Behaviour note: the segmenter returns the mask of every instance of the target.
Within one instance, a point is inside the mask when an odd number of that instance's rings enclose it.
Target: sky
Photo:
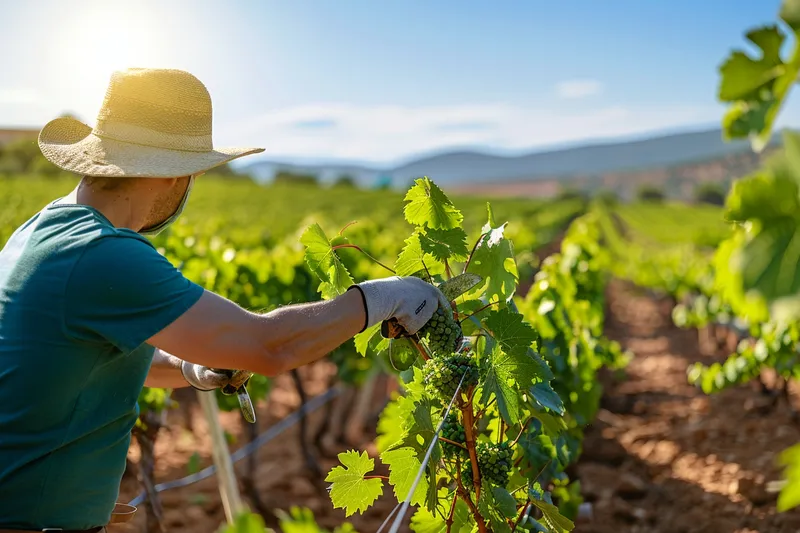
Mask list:
[[[168,0],[70,0],[29,0],[5,3],[0,22],[0,127],[39,127],[67,111],[93,126],[112,70],[129,67],[179,68],[193,73],[209,88],[214,108],[214,146],[255,146],[265,148],[264,155],[245,157],[290,161],[348,161],[382,165],[397,164],[418,156],[453,149],[479,149],[486,152],[512,154],[603,139],[640,137],[664,132],[718,127],[724,108],[716,99],[718,68],[731,48],[746,46],[743,33],[754,26],[775,23],[780,0],[494,0]],[[800,124],[800,97],[792,96],[778,125]]]

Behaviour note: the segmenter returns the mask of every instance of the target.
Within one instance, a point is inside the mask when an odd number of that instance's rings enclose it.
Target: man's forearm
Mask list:
[[[363,298],[357,289],[330,300],[284,306],[263,314],[250,313],[228,299],[207,291],[194,306],[164,330],[151,338],[148,342],[189,362],[213,368],[245,370],[267,376],[274,376],[320,359],[358,333],[366,324],[366,313]]]
[[[274,354],[270,358],[275,366],[273,374],[285,372],[313,362],[323,357],[357,334],[363,328],[365,321],[364,303],[360,294],[356,289],[332,300],[282,307],[260,316],[262,336],[261,342],[266,354]]]
[[[156,348],[151,366],[145,382],[145,386],[153,388],[180,388],[190,386],[182,374],[180,368],[182,360],[175,356]]]

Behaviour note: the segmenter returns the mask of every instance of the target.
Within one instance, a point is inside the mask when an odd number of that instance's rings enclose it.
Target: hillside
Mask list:
[[[720,129],[712,129],[658,136],[634,141],[596,143],[556,150],[535,152],[518,156],[505,156],[465,151],[444,153],[414,160],[393,168],[377,168],[352,164],[298,164],[264,161],[256,162],[242,168],[261,180],[269,180],[277,169],[316,174],[324,181],[330,181],[343,174],[350,174],[361,184],[372,185],[381,177],[390,179],[395,186],[403,187],[411,180],[422,175],[432,176],[440,184],[448,186],[485,186],[491,183],[529,181],[606,175],[612,173],[627,173],[707,161],[749,151],[747,142],[723,142]]]

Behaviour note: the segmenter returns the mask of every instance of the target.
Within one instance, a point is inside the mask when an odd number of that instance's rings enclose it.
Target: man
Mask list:
[[[68,531],[103,531],[111,518],[137,413],[137,397],[143,386],[172,388],[188,386],[209,390],[226,385],[233,372],[210,369],[242,369],[270,376],[316,361],[367,327],[394,317],[411,334],[427,322],[440,302],[447,303],[439,290],[419,279],[394,277],[360,283],[333,300],[284,307],[262,315],[252,313],[184,278],[145,238],[167,228],[181,213],[197,175],[239,157],[263,151],[258,148],[213,149],[211,137],[212,109],[207,89],[194,76],[178,70],[132,69],[113,74],[94,129],[71,118],[54,119],[39,132],[41,153],[59,167],[85,177],[67,197],[51,202],[14,232],[0,254],[0,531],[41,531],[52,528]]]

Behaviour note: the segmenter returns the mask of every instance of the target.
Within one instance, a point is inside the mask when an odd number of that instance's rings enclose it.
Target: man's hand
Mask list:
[[[435,286],[416,277],[394,277],[366,281],[350,288],[358,288],[363,295],[367,315],[364,330],[385,320],[395,318],[408,333],[413,335],[428,322],[439,305],[449,307],[449,303],[441,291]]]
[[[191,363],[184,360],[181,363],[181,373],[186,381],[193,387],[198,390],[207,391],[222,388],[229,384],[234,374],[234,370],[213,369],[206,366]]]

